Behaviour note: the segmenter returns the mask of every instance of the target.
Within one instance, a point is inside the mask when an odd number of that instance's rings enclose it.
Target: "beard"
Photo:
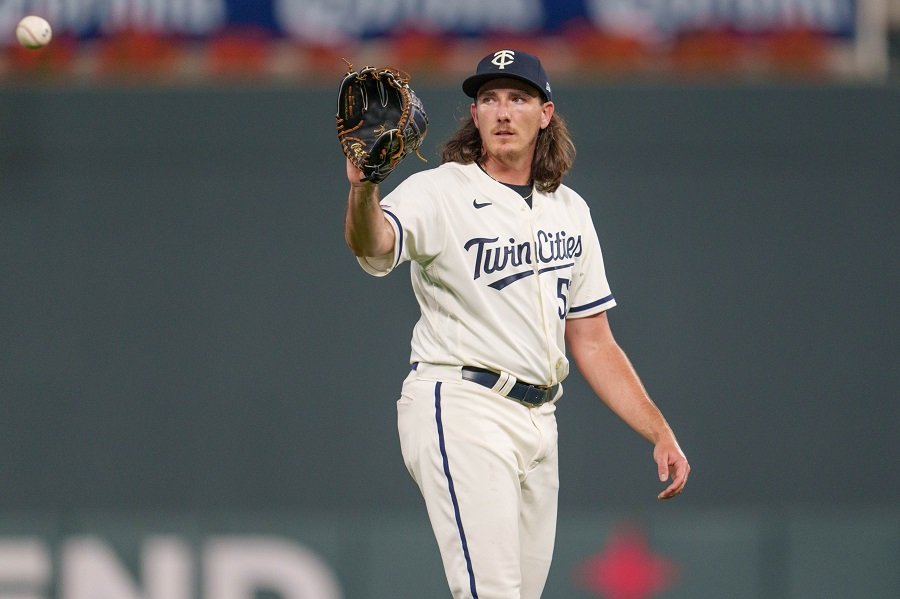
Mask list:
[[[530,144],[523,145],[517,144],[494,144],[490,145],[484,144],[484,151],[487,155],[492,156],[499,161],[507,163],[515,163],[525,158],[529,158],[533,157],[536,139]]]

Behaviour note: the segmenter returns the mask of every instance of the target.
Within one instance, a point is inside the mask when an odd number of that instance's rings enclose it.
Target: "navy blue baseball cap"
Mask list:
[[[489,80],[497,78],[511,78],[520,80],[530,84],[540,91],[546,101],[552,101],[552,93],[549,80],[539,59],[535,56],[518,50],[504,49],[492,53],[484,57],[478,64],[475,74],[465,79],[462,85],[463,91],[470,97],[475,98],[480,87]]]

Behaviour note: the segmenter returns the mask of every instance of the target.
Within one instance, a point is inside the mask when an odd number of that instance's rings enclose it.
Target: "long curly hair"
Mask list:
[[[556,111],[545,129],[539,130],[532,167],[532,178],[537,189],[544,193],[552,193],[559,187],[563,178],[571,168],[575,158],[576,150],[564,118]],[[484,157],[484,149],[479,132],[470,114],[461,120],[459,128],[443,145],[441,151],[442,163],[457,162],[462,164],[481,163]]]

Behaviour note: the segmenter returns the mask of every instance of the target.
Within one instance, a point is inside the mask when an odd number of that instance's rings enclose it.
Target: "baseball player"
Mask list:
[[[344,237],[364,270],[375,276],[387,275],[403,262],[410,261],[412,287],[422,311],[411,340],[411,369],[398,400],[398,425],[403,459],[424,498],[453,598],[534,599],[541,596],[549,570],[556,529],[558,481],[556,405],[570,369],[566,346],[592,389],[614,413],[651,442],[660,481],[671,481],[658,497],[667,500],[683,491],[690,468],[670,426],[650,398],[611,332],[606,312],[616,304],[606,278],[600,244],[585,200],[561,182],[574,160],[574,148],[563,120],[555,111],[551,85],[538,57],[507,48],[485,56],[461,87],[472,100],[470,115],[442,149],[443,165],[412,175],[380,201],[378,189],[348,160],[349,195]]]

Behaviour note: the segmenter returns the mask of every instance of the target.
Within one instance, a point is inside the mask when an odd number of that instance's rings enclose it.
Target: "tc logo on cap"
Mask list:
[[[512,64],[515,59],[515,52],[511,50],[501,50],[494,53],[494,57],[491,62],[501,70],[505,69],[506,66]]]

